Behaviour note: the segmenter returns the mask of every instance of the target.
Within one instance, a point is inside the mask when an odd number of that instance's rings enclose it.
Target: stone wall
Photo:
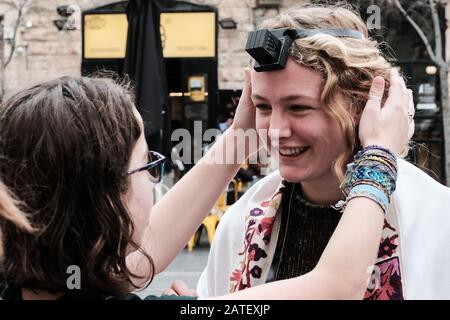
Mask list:
[[[82,11],[118,1],[116,0],[28,0],[29,4],[26,14],[19,28],[17,39],[18,48],[11,63],[3,72],[0,67],[0,80],[4,78],[4,86],[7,94],[47,79],[64,75],[79,75],[81,62],[81,29],[73,31],[58,31],[52,20],[62,19],[56,12],[57,6],[72,4],[77,5],[80,9],[76,15],[79,23],[81,11]],[[255,4],[256,0],[191,0],[192,3],[205,4],[218,7],[219,19],[232,18],[237,22],[237,29],[231,30],[218,29],[218,57],[219,65],[218,76],[220,89],[240,89],[243,81],[243,68],[249,65],[249,56],[245,53],[244,48],[248,32],[254,29],[263,19],[274,16],[287,7],[307,0],[280,0],[281,5],[279,9],[268,9],[256,8]],[[4,38],[10,38],[16,18],[16,12],[11,5],[1,3],[0,8],[0,16],[4,16]],[[0,42],[0,53],[4,49],[4,55],[8,54],[9,44]],[[448,47],[450,41],[445,41]],[[14,0],[7,0],[11,4]],[[450,33],[447,29],[447,38]]]
[[[16,41],[18,47],[11,62],[3,72],[5,92],[8,95],[16,91],[48,79],[65,75],[79,75],[81,62],[81,30],[69,31],[59,31],[53,21],[62,18],[56,13],[56,8],[61,5],[77,5],[82,11],[115,2],[110,0],[30,0],[26,13],[20,26]],[[260,20],[266,17],[273,17],[278,13],[278,9],[267,9],[255,8],[253,0],[193,0],[192,3],[212,5],[218,8],[219,18],[233,18],[237,23],[237,30],[224,30],[219,28],[218,52],[219,66],[219,89],[240,89],[243,81],[243,68],[249,64],[249,57],[244,51],[245,44],[248,32],[254,29]],[[11,6],[6,4],[0,4],[0,16],[4,16],[4,24],[5,38],[11,37],[18,12]],[[300,2],[293,0],[281,0],[281,9]],[[0,43],[5,49],[5,55],[9,50],[9,45],[5,42],[4,46]],[[80,20],[80,11],[74,15]]]
[[[51,78],[67,75],[79,75],[81,62],[81,30],[69,31],[59,31],[53,21],[62,18],[55,12],[58,5],[75,4],[84,9],[107,3],[112,1],[78,1],[30,0],[26,12],[19,27],[16,39],[17,47],[13,59],[4,71],[4,84],[6,95],[10,94],[16,91]],[[5,38],[10,38],[17,20],[17,10],[10,6],[0,4],[0,13],[5,19],[4,28]],[[9,52],[8,41],[5,41],[5,55]],[[80,12],[74,14],[79,23]]]

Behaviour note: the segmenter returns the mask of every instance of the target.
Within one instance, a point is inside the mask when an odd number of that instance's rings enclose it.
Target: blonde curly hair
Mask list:
[[[386,81],[385,94],[383,98],[383,104],[387,97],[391,66],[381,53],[378,42],[368,37],[368,29],[359,14],[349,5],[340,4],[331,6],[327,5],[307,4],[293,7],[275,17],[264,21],[259,28],[264,29],[292,28],[297,29],[341,28],[357,30],[363,34],[363,39],[345,38],[340,38],[320,33],[310,37],[295,40],[290,49],[289,56],[297,63],[318,72],[324,80],[323,90],[320,99],[325,112],[338,121],[346,146],[345,152],[338,157],[333,164],[334,170],[339,179],[343,178],[346,165],[351,158],[357,146],[356,126],[351,114],[361,114],[367,100],[372,81],[377,76],[382,76]],[[350,101],[350,106],[339,101]],[[339,95],[345,99],[337,99]]]

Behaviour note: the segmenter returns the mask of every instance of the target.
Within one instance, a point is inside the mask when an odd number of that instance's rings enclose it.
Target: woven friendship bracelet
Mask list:
[[[353,187],[348,196],[346,200],[347,203],[352,199],[359,197],[364,197],[372,200],[379,204],[382,209],[386,214],[388,207],[389,203],[389,199],[384,192],[376,187],[369,185],[358,185]]]
[[[395,155],[387,149],[379,146],[370,146],[361,150],[355,155],[354,162],[348,164],[346,174],[340,188],[346,198],[344,202],[338,203],[337,207],[344,209],[348,201],[356,197],[366,197],[378,203],[386,214],[390,200],[390,197],[395,190],[396,186],[396,181],[398,168]]]

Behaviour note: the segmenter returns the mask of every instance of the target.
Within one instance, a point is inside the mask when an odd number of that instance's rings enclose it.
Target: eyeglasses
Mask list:
[[[146,170],[150,173],[151,178],[152,182],[156,183],[160,182],[164,173],[164,166],[166,158],[164,156],[157,152],[153,151],[149,151],[148,153],[149,159],[150,162],[146,165],[140,168],[134,169],[127,172],[128,176],[129,175]]]

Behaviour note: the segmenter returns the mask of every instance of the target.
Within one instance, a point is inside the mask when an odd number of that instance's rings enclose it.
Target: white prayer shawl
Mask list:
[[[450,189],[438,183],[422,171],[406,161],[398,159],[399,170],[396,190],[393,196],[391,207],[395,207],[397,212],[400,253],[401,279],[404,299],[450,299]],[[208,259],[208,263],[199,280],[197,290],[200,298],[228,294],[232,285],[231,276],[243,257],[237,254],[243,250],[248,213],[254,208],[260,207],[261,202],[269,200],[278,192],[282,178],[277,170],[256,184],[242,196],[242,198],[229,209],[222,218],[216,232]],[[281,214],[277,214],[272,231],[271,241],[265,249],[268,256],[264,265],[259,281],[252,282],[252,286],[265,283],[275,250],[279,232]]]

